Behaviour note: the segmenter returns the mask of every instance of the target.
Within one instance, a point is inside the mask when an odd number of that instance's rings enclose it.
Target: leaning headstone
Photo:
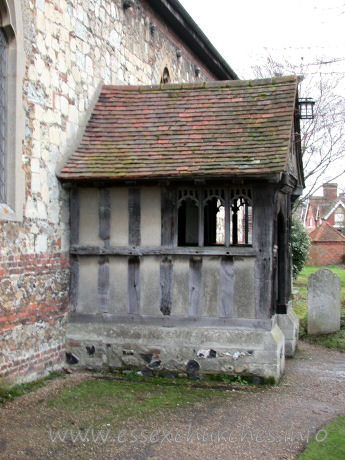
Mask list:
[[[327,269],[321,269],[309,276],[308,285],[308,334],[312,335],[319,334],[325,334],[339,331],[340,327],[340,280],[338,276]]]

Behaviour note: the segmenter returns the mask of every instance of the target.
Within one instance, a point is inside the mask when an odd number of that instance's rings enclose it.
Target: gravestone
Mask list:
[[[340,329],[340,280],[338,276],[327,269],[321,269],[309,276],[308,285],[308,334],[312,335],[319,334],[325,334],[335,332]]]

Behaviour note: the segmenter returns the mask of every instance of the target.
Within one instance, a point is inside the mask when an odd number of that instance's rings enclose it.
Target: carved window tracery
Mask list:
[[[220,246],[243,245],[247,246],[252,245],[252,194],[250,188],[235,188],[214,187],[210,188],[187,188],[178,190],[178,246]]]

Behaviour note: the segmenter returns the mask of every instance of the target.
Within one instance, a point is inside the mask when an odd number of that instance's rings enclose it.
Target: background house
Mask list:
[[[311,241],[311,249],[307,264],[310,265],[325,265],[340,264],[345,262],[344,258],[345,254],[345,236],[326,221],[323,221],[320,225],[309,234]]]
[[[336,183],[327,183],[323,185],[323,196],[314,196],[310,197],[306,207],[301,214],[301,218],[308,233],[311,232],[321,225],[324,220],[331,226],[338,230],[341,230],[345,228],[345,194],[338,194]]]
[[[344,263],[345,249],[344,245],[345,221],[345,198],[344,194],[338,194],[336,183],[328,183],[323,185],[323,196],[320,197],[316,196],[310,197],[306,206],[302,211],[300,216],[311,239],[312,246],[308,264],[315,265],[337,264]]]

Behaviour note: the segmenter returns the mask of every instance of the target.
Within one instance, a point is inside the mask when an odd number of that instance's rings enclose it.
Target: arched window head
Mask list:
[[[230,236],[232,245],[252,245],[252,205],[251,200],[247,193],[246,195],[238,195],[234,197],[231,201],[231,234]]]
[[[204,217],[203,221],[204,229],[204,246],[225,245],[225,189],[218,188],[203,190],[203,209]]]
[[[180,189],[178,193],[178,246],[198,246],[199,234],[199,192],[195,189]]]
[[[160,83],[163,84],[171,83],[170,82],[171,80],[169,71],[167,67],[164,67],[162,74]]]

